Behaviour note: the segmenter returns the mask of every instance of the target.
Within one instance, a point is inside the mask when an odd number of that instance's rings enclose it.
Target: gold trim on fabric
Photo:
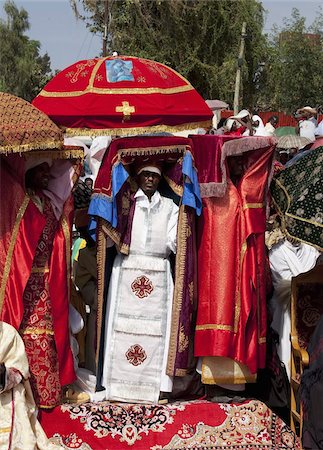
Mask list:
[[[9,275],[14,249],[16,243],[19,227],[24,214],[29,203],[30,199],[29,195],[26,194],[22,203],[19,209],[15,223],[13,229],[8,251],[6,258],[0,289],[0,313],[1,313],[5,296],[5,291]]]
[[[258,337],[258,342],[259,344],[263,344],[267,342],[266,337],[260,337],[259,339]]]
[[[250,375],[252,376],[240,377],[230,377],[221,377],[221,381],[217,381],[212,377],[204,377],[203,375],[203,383],[206,384],[210,385],[227,384],[240,384],[251,383],[255,383],[257,379],[257,375]],[[239,394],[239,392],[236,393]]]
[[[18,153],[22,153],[27,152],[34,150],[41,150],[45,151],[48,149],[59,149],[63,147],[63,141],[57,140],[59,141],[48,141],[42,142],[36,143],[38,142],[23,144],[18,144],[0,145],[0,154]]]
[[[315,222],[309,219],[304,219],[298,216],[296,216],[292,214],[286,212],[285,215],[287,216],[303,222],[311,224],[315,226],[317,226],[323,228],[323,224],[319,223],[320,222]]]
[[[127,94],[132,95],[132,94],[139,95],[162,94],[168,95],[186,92],[194,90],[194,89],[190,84],[185,86],[181,86],[169,88],[160,88],[156,87],[144,88],[103,88],[93,87],[89,86],[82,91],[58,92],[51,92],[43,90],[39,93],[38,97],[55,98],[66,98],[77,97],[89,94],[112,95],[123,95]]]
[[[0,428],[0,433],[7,433],[11,432],[11,427],[8,427],[4,428]]]
[[[67,278],[67,284],[68,302],[70,302],[71,296],[71,253],[70,255],[71,249],[71,243],[70,238],[71,240],[69,224],[66,217],[64,215],[61,220],[61,224],[63,232],[65,239],[66,262]]]
[[[118,233],[114,227],[112,227],[110,223],[105,221],[102,225],[102,230],[116,245],[120,252],[121,253],[127,255],[129,254],[129,245],[122,243],[122,245],[120,245],[120,240],[121,238],[120,233]]]
[[[198,128],[210,128],[212,125],[211,119],[206,121],[186,123],[177,125],[159,125],[142,127],[122,128],[109,128],[101,129],[79,128],[68,128],[61,126],[63,130],[67,137],[80,136],[90,136],[113,135],[123,136],[137,134],[141,134],[159,132],[174,132],[181,131],[190,130]]]
[[[20,334],[27,335],[33,335],[31,334],[40,335],[44,334],[49,335],[54,335],[54,331],[52,330],[48,330],[43,328],[31,327],[27,327],[27,328],[20,330],[19,329]]]
[[[196,325],[196,329],[197,331],[204,330],[217,330],[230,331],[234,331],[234,330],[233,326],[228,325],[210,324],[207,324],[203,325]]]
[[[103,309],[104,297],[104,277],[106,257],[106,235],[103,230],[102,221],[100,218],[98,225],[97,244],[97,269],[98,267],[97,276],[98,274],[97,281],[97,333],[96,356],[96,364],[98,364],[99,358],[101,336],[102,324]]]
[[[39,408],[44,409],[52,409],[60,405],[55,404],[57,405],[47,406],[49,405],[40,405],[42,404],[38,405]]]
[[[175,281],[173,297],[173,301],[171,325],[171,331],[170,336],[168,357],[166,373],[170,376],[174,375],[175,362],[176,358],[177,347],[179,336],[179,332],[180,322],[179,324],[181,306],[182,306],[184,284],[185,268],[185,263],[187,247],[187,225],[188,227],[187,213],[184,205],[180,205],[177,229],[177,249],[175,265]]]
[[[178,196],[182,197],[183,193],[183,186],[179,185],[178,185],[172,180],[168,177],[168,176],[164,175],[163,176],[168,184],[171,188]]]
[[[244,257],[246,253],[247,249],[247,243],[245,240],[242,245],[240,253],[239,278],[239,289],[237,294],[235,307],[234,328],[234,333],[237,333],[238,331],[239,320],[241,308],[241,282],[242,268]]]
[[[79,159],[79,158],[83,159],[84,157],[84,149],[77,148],[75,149],[66,149],[61,150],[57,149],[53,150],[36,151],[32,151],[24,155],[26,158],[31,157],[36,157],[43,158],[44,156],[48,157],[52,159]]]
[[[175,372],[175,376],[182,377],[183,377],[187,374],[187,370],[185,369],[176,369]]]
[[[265,206],[263,202],[261,203],[247,203],[243,205],[243,210],[248,209],[254,209],[263,208]]]
[[[34,267],[31,269],[31,273],[49,273],[50,269],[47,267]]]
[[[188,146],[184,145],[179,145],[177,146],[170,146],[146,147],[118,149],[118,155],[119,155],[121,159],[123,156],[134,155],[148,155],[155,154],[174,153],[178,153],[180,152],[184,154]]]

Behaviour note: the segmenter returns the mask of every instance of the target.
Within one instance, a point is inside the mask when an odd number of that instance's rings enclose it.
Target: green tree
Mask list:
[[[243,67],[242,92],[241,104],[252,105],[256,87],[253,78],[266,46],[266,40],[262,34],[263,20],[263,8],[257,0],[215,1],[189,0],[71,0],[72,5],[77,14],[85,21],[92,32],[103,34],[105,19],[105,6],[107,6],[108,37],[107,41],[108,52],[117,51],[121,54],[142,57],[158,61],[170,66],[185,76],[205,98],[220,98],[233,103],[235,77],[242,22],[247,21],[247,33],[245,57],[245,63]]]
[[[30,101],[35,97],[50,78],[51,74],[50,63],[50,58],[46,52],[42,57],[39,53],[40,47],[40,42],[30,39],[25,34],[29,27],[28,15],[27,11],[23,8],[19,10],[11,0],[4,3],[4,10],[7,16],[6,20],[0,19],[0,90],[11,93]]]
[[[285,18],[283,28],[274,27],[271,35],[268,39],[269,43],[267,54],[264,59],[264,69],[259,78],[258,105],[263,109],[291,112],[300,107],[306,105],[316,106],[323,105],[323,89],[322,85],[323,71],[323,17],[321,11],[312,25],[307,28],[305,18],[301,16],[298,10],[294,8],[290,18]]]

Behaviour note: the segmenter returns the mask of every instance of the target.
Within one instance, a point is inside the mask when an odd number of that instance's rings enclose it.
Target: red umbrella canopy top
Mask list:
[[[57,124],[65,128],[67,133],[72,135],[83,134],[117,134],[121,135],[146,132],[167,131],[175,131],[210,126],[213,115],[203,99],[186,79],[174,70],[160,63],[150,60],[127,56],[111,56],[80,61],[63,70],[50,81],[33,101],[33,105],[43,111]]]

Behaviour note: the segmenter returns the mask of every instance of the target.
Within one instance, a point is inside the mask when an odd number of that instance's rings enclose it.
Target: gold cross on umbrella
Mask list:
[[[123,114],[123,119],[125,120],[129,120],[131,115],[131,113],[133,113],[135,112],[135,108],[134,106],[130,106],[128,102],[127,101],[123,101],[122,104],[122,106],[117,106],[115,110],[117,111],[115,112],[122,112]]]

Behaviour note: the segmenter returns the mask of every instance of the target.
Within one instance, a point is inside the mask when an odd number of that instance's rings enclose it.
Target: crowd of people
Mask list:
[[[16,205],[1,220],[15,213],[20,221],[15,229],[15,247],[7,248],[11,258],[5,277],[0,321],[0,404],[6,406],[8,392],[28,391],[29,408],[53,408],[61,403],[105,400],[144,403],[205,396],[212,401],[238,401],[256,393],[249,384],[257,385],[257,371],[268,369],[268,360],[273,357],[284,374],[285,390],[289,390],[291,317],[290,311],[291,279],[301,273],[308,272],[321,262],[319,246],[304,242],[286,233],[275,205],[271,202],[268,187],[273,173],[278,174],[295,164],[319,146],[323,135],[323,121],[317,123],[315,109],[307,106],[296,111],[298,123],[289,147],[276,145],[275,134],[280,119],[273,114],[265,125],[260,117],[244,109],[205,133],[221,138],[222,158],[225,164],[222,180],[211,180],[210,184],[223,185],[223,195],[199,194],[198,179],[202,188],[198,164],[186,153],[174,155],[177,149],[188,145],[170,139],[167,148],[174,151],[169,159],[152,152],[153,144],[143,150],[131,161],[107,160],[116,140],[105,137],[95,138],[88,150],[82,169],[79,162],[16,156],[2,161],[2,169]],[[44,437],[34,414],[19,420],[31,423],[27,442],[38,441],[39,448],[45,448]],[[242,150],[239,141],[245,137],[269,138],[258,145],[246,143]],[[206,137],[195,144],[199,147],[220,145],[217,137],[207,142]],[[268,344],[268,335],[277,335],[277,354],[271,351]],[[19,182],[13,173],[18,167],[20,175]],[[90,161],[99,149],[100,157]],[[288,394],[283,409],[288,409]],[[219,258],[215,265],[214,254]],[[322,216],[322,206],[317,213]]]

